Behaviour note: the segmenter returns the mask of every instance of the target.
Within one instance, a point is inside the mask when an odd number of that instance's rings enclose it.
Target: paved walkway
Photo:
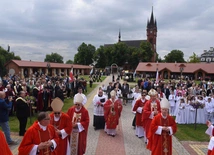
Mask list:
[[[87,143],[86,155],[147,155],[151,152],[147,150],[143,138],[139,138],[135,136],[135,131],[132,126],[132,121],[134,116],[131,111],[131,103],[127,104],[127,106],[123,106],[123,110],[122,112],[120,121],[117,130],[117,135],[114,137],[109,136],[102,130],[94,130],[93,125],[93,106],[92,101],[94,96],[97,92],[99,86],[103,84],[108,85],[112,78],[109,75],[103,82],[98,85],[98,87],[87,96],[88,100],[87,104],[85,105],[89,112],[90,118],[90,123],[88,132]],[[173,136],[173,155],[206,155],[207,149],[207,143],[187,142],[180,142]],[[16,133],[12,133],[12,137],[20,142],[22,138],[17,135]],[[12,146],[11,149],[14,155],[18,154],[17,153],[17,146]]]

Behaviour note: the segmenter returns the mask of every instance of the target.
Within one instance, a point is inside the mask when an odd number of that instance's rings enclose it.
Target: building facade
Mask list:
[[[214,48],[212,47],[210,47],[210,50],[206,51],[208,50],[204,50],[204,52],[205,53],[201,54],[200,61],[203,63],[214,63]]]
[[[146,77],[155,78],[157,71],[159,72],[159,76],[164,79],[180,79],[180,77],[187,78],[193,80],[199,80],[204,79],[208,80],[209,79],[214,80],[214,69],[213,64],[209,63],[156,63],[144,62],[140,62],[137,67],[136,69],[136,73],[141,75],[141,76],[145,78]]]
[[[92,67],[85,65],[73,64],[69,64],[46,62],[27,61],[23,60],[12,60],[5,64],[5,66],[10,76],[14,75],[18,75],[22,78],[31,76],[33,74],[45,74],[51,76],[61,75],[62,76],[68,76],[71,70],[72,70],[74,75],[89,75]]]

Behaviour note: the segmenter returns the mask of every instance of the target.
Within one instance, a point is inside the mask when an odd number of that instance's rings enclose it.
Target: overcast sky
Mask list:
[[[214,46],[214,0],[197,1],[193,0],[180,0],[176,1],[172,0],[0,0],[0,46],[7,49],[8,44],[15,54],[20,56],[22,60],[43,61],[46,55],[56,52],[64,57],[64,62],[70,59],[73,60],[74,56],[77,52],[77,47],[83,43],[94,45],[97,48],[101,45],[112,43],[116,43],[118,39],[118,32],[121,28],[121,40],[146,40],[146,27],[147,21],[151,14],[152,8],[157,22],[158,31],[157,36],[157,53],[163,58],[172,50],[177,49],[183,51],[186,61],[194,52],[198,55],[202,54],[204,50],[208,50]]]

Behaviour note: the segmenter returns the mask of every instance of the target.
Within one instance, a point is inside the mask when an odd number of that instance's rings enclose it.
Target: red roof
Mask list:
[[[162,70],[166,69],[172,72],[176,72],[180,73],[180,69],[182,66],[183,70],[182,73],[192,73],[198,70],[202,70],[207,73],[209,74],[213,74],[214,72],[214,64],[210,63],[158,63],[146,62],[143,62],[139,63],[136,69],[137,72],[155,72],[158,68],[158,71],[162,71]]]
[[[36,67],[47,68],[48,62],[38,62],[34,61],[18,60],[12,60],[6,64],[4,65],[7,65],[9,63],[14,62],[17,66],[22,67]],[[73,65],[73,68],[78,69],[91,69],[92,67],[86,65],[74,64],[70,64],[58,63],[54,63],[50,62],[49,65],[50,63],[50,68],[72,68]]]

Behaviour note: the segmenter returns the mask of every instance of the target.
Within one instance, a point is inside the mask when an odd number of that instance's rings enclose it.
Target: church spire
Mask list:
[[[152,5],[152,10],[150,20],[148,20],[147,28],[156,27],[156,20],[154,18],[153,11],[153,7]]]
[[[152,7],[152,11],[150,21],[151,24],[154,24],[154,20],[153,9],[153,5]]]
[[[153,8],[152,6],[152,10],[150,18],[148,19],[147,26],[147,31],[146,29],[147,33],[147,42],[149,42],[151,44],[152,48],[152,49],[154,52],[153,56],[151,60],[153,62],[155,62],[157,53],[156,52],[156,46],[157,30],[157,22],[155,18],[154,19]]]
[[[119,31],[118,42],[121,42],[121,33],[119,28]]]

